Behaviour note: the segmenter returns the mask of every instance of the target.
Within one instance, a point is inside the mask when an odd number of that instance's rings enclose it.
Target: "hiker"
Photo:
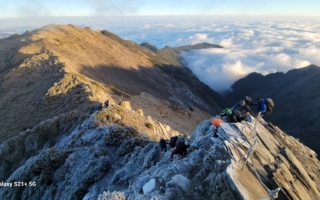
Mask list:
[[[255,117],[259,116],[259,113],[261,117],[266,114],[270,114],[272,112],[274,105],[274,103],[272,99],[268,98],[259,98],[261,97],[257,98],[257,103],[255,104],[251,104],[259,107],[257,109],[257,115],[256,113]]]
[[[252,105],[252,98],[248,96],[244,96],[246,97],[242,100],[245,100],[246,104],[250,106]]]
[[[178,140],[178,136],[174,136],[170,138],[169,145],[172,149],[173,148],[176,146],[176,141]]]
[[[237,122],[241,122],[243,120],[247,121],[248,116],[251,114],[253,117],[254,115],[254,114],[250,107],[252,104],[252,99],[250,97],[246,96],[245,98],[233,106],[231,109],[235,116],[232,116],[232,117],[234,120],[234,122],[236,118]]]
[[[161,138],[159,142],[159,145],[161,149],[161,151],[166,152],[167,150],[167,144],[169,144],[169,141],[162,138]]]
[[[222,112],[224,113],[220,114],[221,119],[222,117],[226,117],[226,121],[229,123],[237,122],[238,120],[236,114],[229,108],[224,109]]]
[[[213,119],[211,122],[211,124],[215,126],[217,128],[221,127],[220,126],[220,123],[223,123],[225,121],[221,119]]]
[[[170,157],[170,161],[173,161],[173,156],[176,154],[178,154],[183,158],[188,154],[187,149],[188,148],[190,147],[189,143],[182,138],[178,139],[176,143],[176,147],[172,152]],[[180,157],[179,160],[181,159]]]
[[[213,119],[211,122],[212,125],[210,125],[208,132],[213,131],[214,135],[214,137],[218,138],[216,137],[218,137],[217,132],[218,132],[218,128],[219,128],[221,123],[224,123],[224,120],[220,119]]]
[[[231,110],[230,108],[225,108],[227,109],[224,109],[222,114],[220,114],[220,117],[226,117],[226,121],[229,123],[234,123],[242,121],[241,117],[240,116],[239,114],[238,116],[236,112]]]
[[[237,109],[239,106],[247,112],[249,112],[252,116],[253,114],[253,113],[250,106],[252,105],[252,98],[248,96],[245,96],[243,100],[242,100],[236,104],[230,109],[234,110]]]
[[[253,116],[256,117],[260,114],[261,117],[264,115],[267,110],[266,100],[262,98],[257,98],[257,103],[253,103],[252,105],[258,106],[257,109],[257,114]]]

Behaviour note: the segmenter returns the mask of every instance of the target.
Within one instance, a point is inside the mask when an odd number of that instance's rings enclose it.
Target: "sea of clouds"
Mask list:
[[[95,30],[107,30],[116,34],[125,39],[131,40],[137,43],[148,42],[158,48],[162,48],[166,46],[174,47],[205,42],[222,45],[224,49],[213,49],[194,50],[182,53],[183,58],[187,61],[187,66],[205,83],[213,89],[221,93],[231,90],[231,85],[237,80],[244,77],[252,72],[258,72],[264,74],[272,73],[279,71],[284,73],[291,69],[304,67],[313,64],[320,66],[320,22],[319,18],[306,17],[266,17],[202,16],[193,17],[187,16],[174,16],[150,17],[108,17],[80,20],[76,18],[69,18],[68,23],[75,24],[81,26],[88,26]],[[7,32],[13,30],[17,32],[17,27],[9,29],[5,29]],[[66,23],[62,17],[58,23]],[[4,35],[0,26],[0,37]]]

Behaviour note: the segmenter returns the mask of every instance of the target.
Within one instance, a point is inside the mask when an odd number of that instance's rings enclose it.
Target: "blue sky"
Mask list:
[[[319,15],[320,0],[160,0],[75,0],[0,0],[0,18],[24,17],[45,16],[90,16],[113,15],[293,15],[306,16]]]

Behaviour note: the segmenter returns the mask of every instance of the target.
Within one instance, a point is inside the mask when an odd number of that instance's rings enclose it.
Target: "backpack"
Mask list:
[[[185,140],[182,138],[176,141],[176,149],[182,149],[184,146]]]
[[[170,138],[169,146],[172,148],[174,148],[176,144],[176,142],[178,138],[179,137],[175,136]]]
[[[265,101],[266,101],[266,105],[267,109],[265,113],[268,114],[270,114],[272,112],[274,105],[274,103],[272,99],[268,98],[266,98]]]
[[[161,139],[159,143],[160,147],[165,147],[166,145],[166,141],[163,139]]]
[[[224,122],[224,120],[220,119],[213,119],[211,122],[211,124],[215,126],[217,128],[221,127],[220,126],[220,123]]]

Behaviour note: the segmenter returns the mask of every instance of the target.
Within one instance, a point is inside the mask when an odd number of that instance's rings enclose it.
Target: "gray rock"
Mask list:
[[[144,194],[148,194],[154,190],[156,186],[156,182],[154,178],[150,179],[143,187],[143,192]]]
[[[177,185],[187,193],[191,192],[192,187],[191,186],[191,181],[187,178],[181,175],[182,174],[177,174],[179,175],[176,175],[172,178],[173,182]]]
[[[80,199],[84,198],[91,199],[103,198],[124,199],[252,199],[275,198],[278,194],[282,198],[298,199],[302,197],[308,199],[320,199],[317,183],[319,179],[317,172],[309,169],[319,169],[320,165],[313,151],[305,147],[298,140],[287,136],[279,129],[269,124],[267,129],[258,122],[247,122],[221,126],[218,130],[219,137],[215,138],[209,129],[211,120],[206,120],[197,127],[190,139],[193,148],[185,158],[170,162],[171,151],[161,153],[157,142],[142,137],[136,128],[130,126],[111,124],[107,125],[101,124],[101,117],[106,117],[102,113],[109,109],[105,109],[93,113],[90,117],[84,120],[80,115],[73,114],[66,116],[61,116],[47,120],[34,128],[5,141],[0,146],[0,175],[7,184],[18,180],[37,184],[37,187],[0,187],[0,196],[4,199]],[[286,190],[278,190],[283,186]],[[254,123],[257,123],[254,131]]]

